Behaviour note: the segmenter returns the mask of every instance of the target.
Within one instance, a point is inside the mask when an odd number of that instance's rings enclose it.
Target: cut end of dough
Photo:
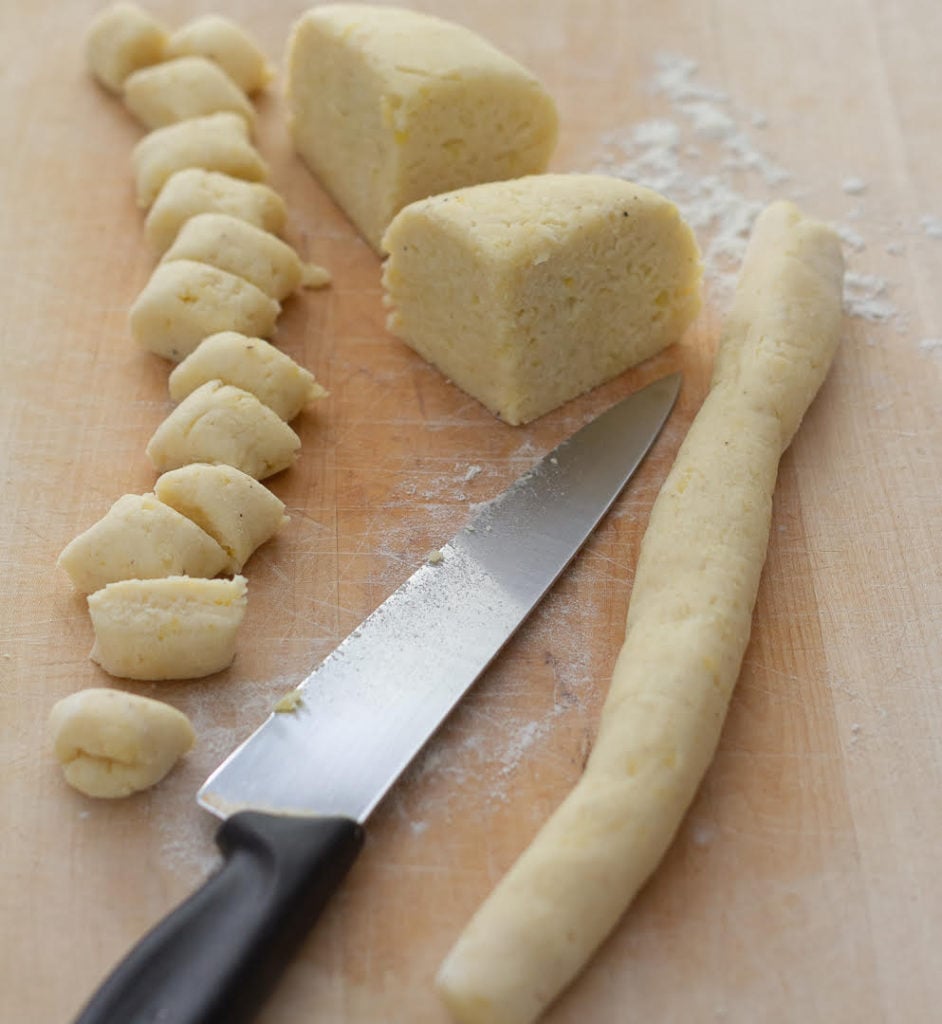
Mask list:
[[[88,605],[95,633],[95,643],[90,657],[112,676],[141,680],[187,679],[204,677],[227,668],[234,658],[236,633],[245,613],[247,598],[247,581],[241,575],[229,580],[211,580],[178,576],[155,580],[126,580],[111,584],[88,597]]]
[[[617,375],[679,339],[699,310],[701,266],[695,239],[673,204],[653,191],[604,175],[542,175],[469,187],[414,203],[399,213],[384,236],[383,247],[390,253],[382,276],[390,309],[388,328],[459,386],[510,424],[523,424]]]

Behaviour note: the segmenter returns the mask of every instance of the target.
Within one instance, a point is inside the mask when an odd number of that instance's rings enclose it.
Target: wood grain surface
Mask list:
[[[265,1023],[444,1024],[431,977],[461,926],[575,780],[587,753],[621,634],[638,545],[652,500],[706,388],[722,303],[714,298],[687,337],[660,357],[523,429],[502,425],[384,332],[378,261],[288,149],[278,84],[260,102],[259,144],[291,209],[290,238],[306,256],[331,268],[334,287],[290,300],[276,342],[315,371],[332,396],[299,421],[303,459],[270,483],[291,509],[291,526],[247,564],[252,599],[232,670],[201,682],[128,686],[166,699],[192,716],[198,748],[158,789],[123,802],[92,802],[67,789],[51,754],[46,717],[55,700],[84,686],[117,685],[87,659],[92,634],[84,604],[53,564],[58,551],[124,492],[149,490],[154,479],[143,446],[168,409],[165,363],[134,348],[126,314],[151,269],[131,188],[129,153],[141,130],[84,72],[80,38],[98,3],[4,0],[0,14],[3,115],[0,142],[2,586],[0,629],[0,1020],[28,1024],[67,1022],[119,955],[212,869],[214,822],[192,802],[200,781],[300,678],[467,518],[472,504],[490,498],[593,413],[665,371],[684,370],[681,402],[635,482],[562,580],[371,821],[366,851],[261,1017]],[[698,61],[697,81],[723,92],[788,178],[775,183],[700,156],[698,167],[763,201],[783,194],[844,227],[850,271],[872,301],[857,304],[832,373],[782,465],[769,555],[748,652],[717,758],[666,861],[585,973],[548,1015],[548,1021],[907,1022],[938,1020],[942,899],[937,863],[942,832],[942,459],[940,417],[942,230],[938,91],[942,6],[929,0],[724,1],[420,0],[417,6],[467,23],[536,70],[559,102],[563,130],[554,169],[589,170],[642,119],[680,117],[649,84],[661,50]],[[300,2],[153,0],[149,7],[172,25],[215,8],[242,20],[277,61]]]

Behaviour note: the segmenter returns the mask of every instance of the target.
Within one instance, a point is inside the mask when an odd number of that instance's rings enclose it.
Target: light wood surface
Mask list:
[[[276,341],[316,373],[332,396],[300,421],[302,462],[271,482],[291,510],[292,525],[247,564],[251,601],[233,670],[202,682],[128,687],[165,698],[193,717],[200,746],[157,790],[120,803],[93,803],[68,790],[51,755],[46,717],[53,701],[85,685],[117,685],[86,659],[92,636],[84,604],[53,564],[59,550],[122,493],[149,489],[154,479],[143,446],[168,409],[165,363],[134,349],[126,314],[151,267],[130,185],[129,154],[140,129],[82,70],[81,35],[97,3],[16,0],[0,10],[4,110],[0,156],[3,574],[0,632],[0,1018],[30,1024],[68,1021],[114,961],[213,867],[213,821],[192,803],[198,783],[292,685],[465,521],[473,503],[490,498],[589,416],[648,380],[679,366],[686,376],[679,406],[636,481],[559,584],[370,822],[367,849],[262,1016],[264,1023],[444,1024],[431,982],[439,961],[473,910],[575,780],[590,744],[622,629],[637,548],[654,494],[706,389],[719,320],[714,303],[678,347],[525,429],[503,426],[384,333],[378,261],[288,150],[277,87],[260,101],[259,143],[291,208],[291,240],[334,273],[334,287],[289,302]],[[558,99],[563,127],[554,169],[588,170],[599,160],[605,134],[665,113],[664,98],[646,88],[658,50],[698,60],[699,78],[765,118],[761,144],[792,177],[754,197],[797,196],[807,211],[847,225],[851,271],[886,278],[884,323],[852,316],[833,371],[782,465],[771,544],[749,650],[717,758],[666,861],[585,973],[550,1013],[549,1021],[910,1022],[935,1020],[942,991],[938,949],[942,899],[937,863],[942,832],[942,548],[940,414],[942,244],[929,217],[942,217],[937,74],[942,6],[927,0],[749,2],[425,0],[417,6],[466,22],[535,69]],[[304,5],[236,0],[226,5],[278,60],[290,25]],[[148,6],[172,24],[223,5],[156,0]],[[862,195],[841,186],[854,175],[867,182]]]

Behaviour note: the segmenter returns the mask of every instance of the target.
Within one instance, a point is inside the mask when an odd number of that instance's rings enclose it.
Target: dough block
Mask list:
[[[263,88],[273,77],[274,71],[257,44],[243,28],[224,16],[212,14],[199,17],[187,23],[171,35],[166,48],[167,56],[201,55],[216,62],[245,93],[251,94]]]
[[[673,204],[651,190],[611,177],[573,174],[536,176],[475,186],[413,203],[398,214],[382,240],[389,254],[382,277],[391,311],[387,327],[460,387],[510,424],[523,424],[613,377],[679,339],[699,309],[701,266],[695,239]]]
[[[286,54],[289,130],[297,152],[374,248],[379,249],[382,233],[399,209],[417,199],[478,182],[511,178],[544,171],[556,142],[557,116],[553,101],[531,73],[467,28],[433,17],[399,8],[352,4],[333,4],[309,10],[294,26]]]
[[[232,466],[257,479],[263,479],[293,465],[301,445],[298,435],[272,411],[249,392],[213,380],[196,389],[177,406],[156,430],[145,450],[159,473],[198,462]]]
[[[237,576],[230,580],[211,580],[182,576],[153,580],[132,579],[113,583],[89,596],[88,605],[95,633],[95,641],[90,657],[112,676],[141,680],[154,680],[199,678],[226,669],[234,658],[236,634],[245,612],[247,587],[245,577]]]
[[[135,4],[122,2],[113,5],[100,12],[93,21],[86,36],[85,47],[86,62],[90,72],[109,91],[119,93],[128,76],[139,69],[155,64],[164,59],[168,35],[163,25]]]
[[[109,583],[128,578],[156,578],[174,575],[214,576],[226,569],[230,560],[227,554],[214,539],[194,522],[157,498],[154,494],[127,494],[118,499],[103,518],[72,540],[60,554],[57,564],[66,571],[77,590],[86,594],[96,591]]]
[[[195,734],[189,719],[182,713],[164,702],[107,688],[88,688],[70,695],[53,705],[49,718],[55,754],[62,766],[65,779],[72,787],[89,796],[99,798],[120,798],[150,788],[166,776],[176,763],[195,744]]]
[[[198,214],[211,212],[228,214],[271,233],[279,234],[283,231],[286,219],[286,207],[283,199],[272,189],[264,184],[243,181],[223,173],[194,167],[176,172],[167,180],[150,209],[145,220],[145,237],[156,254],[162,254],[173,242],[184,223]]]
[[[155,492],[162,501],[195,523],[218,543],[229,557],[228,571],[239,572],[255,550],[277,533],[289,519],[284,513],[285,506],[271,491],[243,472],[228,465],[191,464],[161,475],[155,485]]]
[[[238,218],[222,213],[204,213],[187,220],[161,262],[186,259],[208,264],[244,279],[278,302],[301,286],[304,276],[304,266],[294,249],[277,237]]]
[[[270,336],[274,331],[281,305],[248,281],[207,264],[181,259],[158,266],[129,311],[132,336],[138,344],[156,354],[177,362],[189,355],[206,336],[229,329],[257,336]]]
[[[247,123],[244,117],[232,112],[222,112],[191,119],[156,129],[142,139],[134,148],[132,158],[138,205],[144,208],[149,207],[169,178],[178,171],[194,167],[225,173],[233,177],[253,182],[266,181],[268,174],[267,165],[249,140]]]
[[[202,57],[191,56],[174,59],[134,72],[124,81],[123,94],[124,102],[130,112],[149,130],[173,124],[188,119],[228,111],[241,115],[250,127],[255,123],[255,110],[245,95],[218,65]]]
[[[324,397],[328,393],[316,381],[311,373],[268,342],[233,332],[223,332],[205,338],[191,354],[171,372],[168,383],[171,398],[178,403],[198,387],[214,379],[250,392],[286,422],[294,418],[309,403]]]

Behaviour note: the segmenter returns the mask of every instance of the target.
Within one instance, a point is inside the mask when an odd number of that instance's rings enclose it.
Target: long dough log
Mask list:
[[[467,1024],[523,1024],[534,1020],[575,976],[616,923],[665,854],[713,756],[750,633],[751,617],[768,542],[773,492],[779,460],[828,371],[840,334],[843,264],[839,242],[831,230],[806,218],[791,203],[777,202],[763,211],[754,230],[716,363],[712,385],[653,508],[641,550],[628,614],[626,639],[617,660],[598,735],[583,777],[470,922],[441,968],[437,981],[440,993],[456,1017]]]

